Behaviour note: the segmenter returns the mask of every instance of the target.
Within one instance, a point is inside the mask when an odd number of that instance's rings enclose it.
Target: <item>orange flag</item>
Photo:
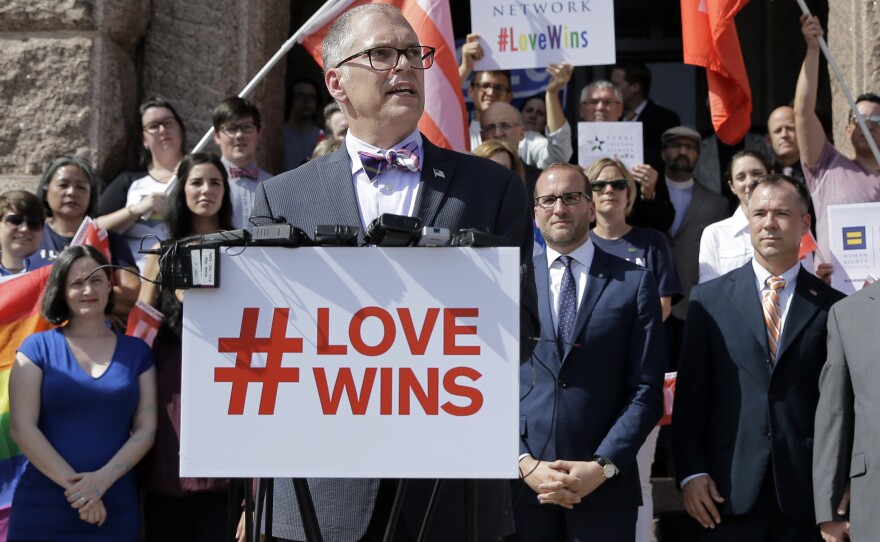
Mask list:
[[[683,51],[684,63],[706,68],[711,114],[715,132],[724,144],[733,145],[741,141],[750,128],[752,107],[751,92],[733,17],[744,7],[748,0],[681,0]]]
[[[448,0],[343,0],[323,18],[317,21],[313,31],[308,31],[303,44],[318,64],[323,66],[321,58],[323,39],[336,17],[350,8],[369,3],[384,3],[398,7],[414,29],[422,44],[436,48],[435,65],[425,71],[425,110],[419,123],[419,129],[431,142],[439,146],[459,151],[466,150],[469,144],[466,112],[459,79],[451,21],[451,14]]]

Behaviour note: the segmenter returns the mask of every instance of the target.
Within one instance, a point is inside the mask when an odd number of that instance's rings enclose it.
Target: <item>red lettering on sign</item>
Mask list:
[[[302,338],[290,338],[286,336],[289,308],[275,308],[270,336],[266,338],[256,338],[256,329],[260,308],[244,308],[242,314],[240,333],[238,337],[218,339],[218,353],[236,352],[235,367],[219,367],[214,369],[214,382],[232,382],[232,388],[228,410],[228,415],[243,415],[247,389],[249,383],[263,383],[258,414],[271,416],[274,412],[279,382],[299,382],[299,369],[280,367],[284,353],[300,353],[304,350]],[[267,354],[266,367],[251,367],[251,361],[253,354],[258,352]]]
[[[448,308],[444,310],[444,355],[480,355],[480,348],[478,345],[474,346],[460,346],[456,344],[456,336],[461,335],[475,335],[477,332],[477,326],[456,325],[456,318],[478,317],[479,313],[478,308]]]
[[[350,367],[339,369],[333,389],[332,395],[330,394],[325,368],[313,368],[318,393],[324,415],[336,415],[343,392],[346,393],[353,415],[364,415],[369,403],[377,368],[366,368],[360,392],[358,392]]]
[[[424,355],[426,351],[433,330],[439,314],[440,309],[436,308],[430,308],[427,310],[420,334],[416,334],[411,312],[409,308],[398,308],[397,310],[403,331],[409,346],[410,352],[414,355]]]
[[[399,368],[399,414],[404,415],[410,415],[410,400],[411,392],[415,396],[425,413],[429,415],[438,415],[439,391],[439,380],[438,376],[439,372],[439,368],[428,368],[428,373],[427,392],[421,386],[418,378],[412,369],[408,368]]]
[[[386,353],[392,346],[396,337],[396,330],[393,319],[390,313],[380,307],[365,307],[356,312],[353,316],[349,328],[349,337],[351,345],[360,353],[367,356],[378,356]],[[364,320],[369,317],[377,317],[384,327],[382,340],[375,346],[368,345],[363,341],[361,333]]]
[[[463,397],[470,399],[470,404],[466,406],[458,406],[450,402],[444,403],[441,408],[447,413],[456,416],[469,416],[478,412],[481,408],[483,404],[483,395],[477,388],[461,385],[456,382],[456,378],[461,377],[470,378],[474,383],[481,377],[481,373],[474,369],[469,367],[455,367],[446,372],[443,379],[443,385],[445,390],[452,395]]]
[[[329,342],[329,308],[318,308],[317,315],[317,355],[343,355],[347,354],[347,345],[331,345]]]

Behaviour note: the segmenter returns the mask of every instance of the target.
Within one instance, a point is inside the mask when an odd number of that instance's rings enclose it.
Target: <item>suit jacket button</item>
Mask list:
[[[567,388],[568,386],[566,382],[562,379],[558,379],[558,386],[563,389]]]

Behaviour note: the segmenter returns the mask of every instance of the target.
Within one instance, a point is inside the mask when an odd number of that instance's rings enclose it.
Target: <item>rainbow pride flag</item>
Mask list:
[[[27,460],[10,437],[9,400],[8,386],[10,374],[17,350],[26,337],[33,333],[53,327],[39,315],[40,302],[52,266],[46,266],[24,274],[5,277],[0,284],[0,510],[11,506],[15,486],[25,467]]]

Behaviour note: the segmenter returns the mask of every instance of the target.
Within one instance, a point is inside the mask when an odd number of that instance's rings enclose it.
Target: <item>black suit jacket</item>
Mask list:
[[[444,149],[434,145],[423,136],[422,171],[414,215],[422,219],[424,226],[445,227],[454,232],[462,228],[473,228],[508,238],[512,245],[520,247],[521,277],[521,362],[531,354],[531,337],[539,335],[532,261],[533,237],[532,212],[523,182],[514,172],[489,160]],[[270,222],[270,217],[282,217],[311,236],[319,224],[362,226],[358,203],[352,179],[349,155],[344,144],[340,149],[262,183],[257,191],[252,218],[257,225]],[[377,479],[309,479],[321,528],[326,533],[332,531],[345,540],[358,540],[366,529],[371,516],[378,486]],[[499,479],[478,482],[480,537],[495,539],[512,531],[508,483]],[[450,510],[447,518],[439,510],[433,521],[430,540],[462,539],[463,522],[462,490],[447,482],[441,495],[440,510]],[[293,492],[288,480],[278,480],[276,484],[275,534],[285,538],[304,539]],[[412,483],[407,494],[408,525],[417,535],[420,517],[430,495],[431,483]]]
[[[844,296],[809,273],[800,269],[780,341],[775,366],[770,366],[768,340],[754,272],[750,263],[714,280],[698,285],[692,290],[677,380],[673,418],[673,441],[676,475],[679,481],[696,473],[709,473],[725,500],[721,514],[739,515],[748,512],[754,505],[770,464],[781,511],[801,521],[814,522],[812,479],[812,457],[814,417],[819,396],[818,387],[819,376],[826,359],[826,323],[830,307]]]
[[[643,123],[643,149],[645,162],[653,167],[662,174],[665,166],[661,156],[661,135],[670,128],[681,125],[679,115],[671,110],[658,105],[649,98],[643,110],[636,120]]]

